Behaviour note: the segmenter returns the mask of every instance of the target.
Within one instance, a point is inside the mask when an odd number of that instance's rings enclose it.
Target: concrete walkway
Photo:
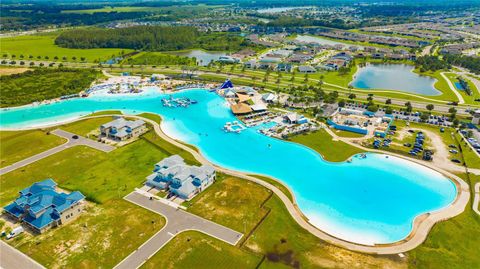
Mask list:
[[[480,182],[475,184],[475,195],[473,203],[473,207],[472,205],[474,212],[476,212],[479,216],[480,214],[480,209],[479,211],[480,201]]]
[[[44,269],[44,267],[26,255],[1,240],[0,241],[0,268],[7,269]]]
[[[30,164],[67,149],[72,147],[81,145],[88,146],[95,149],[105,152],[109,152],[116,148],[113,146],[97,142],[80,136],[76,139],[72,138],[75,134],[65,131],[58,129],[51,132],[51,133],[60,137],[67,139],[67,142],[63,144],[40,153],[0,169],[0,176],[10,172],[22,167],[26,166]]]
[[[165,217],[167,221],[166,225],[152,237],[117,265],[113,268],[120,269],[131,269],[138,268],[157,252],[174,237],[183,231],[194,230],[201,232],[216,238],[232,245],[236,245],[243,235],[231,229],[202,218],[177,208],[172,207],[154,199],[150,201],[149,197],[137,192],[131,192],[124,199],[152,211]]]
[[[447,83],[452,92],[456,95],[459,100],[458,104],[464,104],[465,102],[463,98],[458,91],[451,81],[445,74],[445,72],[441,72],[440,74]]]

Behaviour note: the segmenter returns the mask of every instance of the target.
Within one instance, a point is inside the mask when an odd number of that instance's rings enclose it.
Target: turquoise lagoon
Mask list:
[[[456,196],[456,186],[440,173],[406,160],[381,154],[367,154],[366,158],[354,157],[351,162],[335,163],[327,162],[316,152],[304,146],[268,137],[260,134],[253,128],[248,129],[239,134],[225,132],[221,130],[225,122],[235,120],[224,99],[213,93],[202,90],[188,90],[173,95],[187,97],[200,102],[187,108],[167,108],[162,106],[160,101],[165,95],[152,91],[141,96],[93,96],[88,98],[67,100],[47,105],[19,107],[0,111],[0,128],[20,128],[51,124],[101,110],[122,110],[128,113],[153,112],[163,116],[162,128],[169,136],[197,146],[205,157],[214,163],[230,169],[271,176],[276,178],[291,188],[302,211],[316,227],[332,235],[348,241],[365,244],[390,243],[404,239],[412,231],[412,224],[416,216],[443,208],[453,202]]]
[[[430,77],[419,75],[413,72],[414,67],[409,65],[399,64],[371,64],[360,68],[355,75],[351,85],[356,88],[362,89],[385,90],[393,90],[417,94],[433,96],[443,94],[434,87],[436,80]]]

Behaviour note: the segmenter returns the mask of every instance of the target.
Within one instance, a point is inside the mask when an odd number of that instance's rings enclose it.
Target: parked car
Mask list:
[[[24,230],[22,226],[20,226],[15,228],[5,237],[8,239],[10,239],[24,232]]]
[[[461,161],[457,159],[451,159],[452,162],[457,163],[461,163]]]

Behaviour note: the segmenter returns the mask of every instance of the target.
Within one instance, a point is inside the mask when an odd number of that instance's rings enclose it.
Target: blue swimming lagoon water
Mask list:
[[[426,76],[421,76],[411,71],[415,68],[413,66],[398,64],[371,64],[361,68],[356,72],[354,80],[350,83],[353,87],[361,89],[388,90],[393,90],[417,94],[433,96],[442,94],[434,86],[436,80]]]
[[[414,218],[423,213],[440,209],[450,204],[455,199],[456,191],[455,185],[441,174],[406,160],[380,154],[367,154],[366,158],[354,157],[351,163],[331,163],[323,160],[318,153],[304,146],[264,136],[251,127],[241,133],[227,133],[221,130],[225,123],[236,120],[223,99],[215,94],[200,90],[192,90],[174,94],[177,97],[188,97],[200,102],[187,108],[169,108],[163,107],[160,100],[164,97],[160,93],[138,97],[93,97],[63,101],[54,104],[5,110],[0,112],[0,128],[12,128],[51,123],[101,110],[123,110],[130,113],[150,112],[163,115],[162,128],[168,135],[194,145],[211,161],[224,167],[245,172],[263,174],[277,178],[292,189],[302,212],[308,217],[311,223],[326,232],[346,240],[366,244],[395,242],[404,238],[410,233]]]

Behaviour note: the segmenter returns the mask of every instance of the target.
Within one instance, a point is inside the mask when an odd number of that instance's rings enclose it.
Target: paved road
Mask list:
[[[117,269],[133,269],[139,267],[166,244],[176,235],[183,231],[192,230],[196,230],[226,242],[232,245],[236,245],[243,235],[231,229],[189,213],[180,209],[175,208],[156,200],[150,200],[148,197],[137,192],[132,192],[124,198],[129,201],[145,208],[159,214],[163,215],[167,220],[166,226],[152,237],[135,251],[132,253],[115,267]]]
[[[80,136],[76,139],[71,138],[76,134],[65,131],[58,129],[51,132],[51,133],[63,138],[67,139],[67,142],[63,144],[40,153],[0,169],[0,176],[40,160],[64,150],[76,146],[81,145],[88,146],[101,151],[108,152],[112,151],[115,147],[105,144],[94,141]]]
[[[473,203],[473,209],[479,216],[480,214],[480,209],[479,211],[480,201],[480,182],[474,186],[475,190],[475,195]]]
[[[0,268],[7,269],[43,269],[44,267],[29,257],[1,240],[0,241]]]

